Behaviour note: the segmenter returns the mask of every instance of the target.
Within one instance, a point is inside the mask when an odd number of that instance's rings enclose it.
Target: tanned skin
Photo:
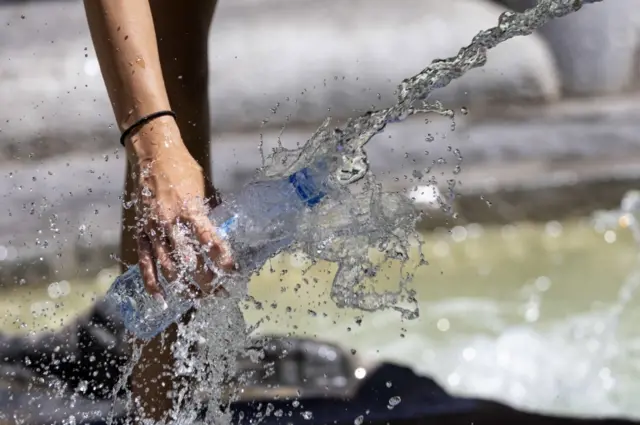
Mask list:
[[[214,225],[206,217],[206,200],[213,198],[210,163],[210,115],[208,95],[208,35],[215,7],[215,0],[182,1],[170,0],[85,0],[84,4],[92,38],[108,93],[119,129],[123,131],[144,116],[161,110],[174,110],[178,120],[168,116],[158,118],[138,128],[126,141],[127,162],[125,202],[134,201],[135,208],[123,208],[123,224],[121,244],[121,259],[126,264],[139,264],[147,291],[162,302],[155,264],[159,262],[163,274],[171,278],[180,266],[181,257],[173,254],[187,242],[174,234],[176,223],[184,223],[192,233],[194,239],[207,248],[210,258],[225,270],[233,269],[233,262],[226,247],[216,236]],[[175,341],[177,328],[174,324],[160,336],[143,346],[142,355],[133,372],[131,385],[133,396],[139,402],[135,417],[163,420],[172,407],[173,399],[167,395],[178,384],[172,372],[173,360],[171,345]],[[214,274],[205,267],[198,267],[197,276],[203,294],[210,292]]]

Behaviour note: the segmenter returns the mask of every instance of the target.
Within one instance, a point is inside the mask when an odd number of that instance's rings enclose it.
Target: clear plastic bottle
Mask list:
[[[325,163],[320,162],[312,167],[304,168],[284,179],[255,181],[247,185],[236,195],[231,197],[213,210],[210,216],[211,221],[218,225],[219,234],[229,242],[236,262],[245,275],[261,268],[266,261],[294,242],[297,224],[305,209],[312,208],[321,201],[327,192],[329,171]],[[185,285],[177,282],[169,282],[159,273],[160,284],[163,289],[166,304],[158,302],[145,291],[140,271],[136,264],[117,278],[107,293],[107,297],[118,306],[126,328],[140,339],[151,339],[175,322],[194,305],[194,300],[185,295]]]

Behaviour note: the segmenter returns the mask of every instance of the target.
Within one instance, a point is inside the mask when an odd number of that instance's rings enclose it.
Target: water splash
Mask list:
[[[619,289],[617,299],[600,320],[602,331],[599,337],[598,351],[594,352],[590,372],[583,379],[584,384],[589,385],[603,380],[602,371],[606,371],[609,382],[609,392],[618,384],[615,376],[611,376],[611,371],[610,367],[621,354],[624,344],[619,335],[620,325],[622,317],[640,289],[640,251],[637,255],[637,265],[625,278]],[[622,228],[630,231],[636,245],[640,250],[640,191],[633,190],[626,193],[621,201],[619,209],[607,211],[599,211],[593,214],[592,221],[595,228],[601,231],[614,231]]]
[[[585,4],[602,0],[540,0],[536,7],[522,13],[506,12],[501,15],[497,26],[481,32],[454,57],[437,60],[416,75],[405,80],[398,86],[396,103],[388,108],[370,112],[349,120],[339,128],[332,128],[328,118],[304,145],[296,149],[286,149],[280,145],[263,163],[259,178],[282,178],[321,159],[335,165],[332,180],[336,185],[334,196],[307,216],[301,226],[294,249],[304,251],[313,261],[325,260],[339,265],[333,281],[331,296],[338,306],[356,308],[369,311],[390,308],[400,311],[405,318],[417,318],[419,311],[414,292],[407,287],[412,275],[406,266],[412,247],[421,243],[414,228],[421,215],[408,197],[400,193],[387,193],[369,170],[364,146],[390,123],[400,122],[417,113],[436,113],[451,117],[455,114],[429,98],[434,90],[444,87],[470,70],[486,64],[488,50],[513,37],[527,35],[551,19],[563,16],[580,9]],[[230,297],[209,299],[204,302],[188,325],[180,327],[178,342],[174,346],[178,372],[189,377],[199,391],[194,394],[178,393],[173,396],[180,400],[170,417],[171,423],[190,424],[197,420],[199,412],[207,408],[203,423],[229,423],[228,403],[233,397],[233,391],[223,393],[235,371],[235,359],[245,348],[247,330],[237,304],[246,297],[246,283],[243,278],[230,285]],[[399,290],[381,292],[362,283],[374,276],[382,266],[370,259],[370,248],[376,248],[383,253],[383,262],[395,261],[400,263]],[[190,349],[195,343],[199,348],[195,353]],[[447,210],[446,203],[441,200],[441,206]],[[422,257],[419,265],[427,265]]]
[[[430,102],[429,98],[434,90],[444,87],[470,70],[486,64],[488,50],[513,37],[528,35],[552,18],[561,17],[578,10],[586,3],[593,3],[602,0],[540,0],[535,8],[519,13],[509,11],[500,14],[498,26],[479,32],[469,45],[460,49],[456,56],[435,60],[426,68],[412,77],[406,79],[398,86],[396,103],[388,108],[369,112],[359,117],[348,120],[344,126],[332,129],[329,117],[302,147],[288,150],[280,144],[268,158],[263,158],[262,178],[279,178],[311,164],[318,159],[330,158],[338,164],[334,177],[343,187],[343,196],[335,196],[308,220],[312,225],[302,227],[296,247],[312,257],[338,263],[338,271],[333,282],[332,299],[340,306],[356,308],[369,311],[384,308],[396,308],[407,318],[418,318],[419,312],[414,294],[407,286],[411,275],[401,275],[400,291],[380,293],[360,290],[358,283],[365,281],[378,266],[371,264],[366,247],[381,246],[388,260],[400,260],[404,265],[409,258],[410,239],[420,240],[414,226],[421,216],[409,198],[396,193],[384,193],[374,174],[369,172],[365,147],[368,142],[384,130],[387,124],[400,122],[417,113],[436,113],[454,118],[454,112],[436,101]],[[456,196],[452,192],[446,200],[439,197],[437,202],[445,212],[450,213],[449,202]],[[331,214],[332,209],[342,210],[342,214]],[[410,307],[399,307],[399,303],[408,303]],[[455,184],[450,184],[450,191],[454,190]],[[427,262],[422,257],[420,266]]]
[[[594,214],[593,220],[595,228],[606,229],[617,229],[621,227],[628,229],[631,233],[638,248],[640,249],[640,191],[633,190],[626,193],[621,202],[619,209],[610,211],[600,211]],[[611,311],[608,329],[611,329],[610,335],[615,335],[618,319],[623,313],[627,305],[633,300],[636,293],[640,288],[640,252],[638,255],[638,269],[629,274],[623,283],[618,294],[618,298]]]
[[[319,156],[331,156],[337,147],[344,162],[341,172],[354,176],[346,180],[352,182],[366,175],[366,168],[361,168],[366,162],[366,155],[363,148],[373,137],[383,131],[388,123],[400,122],[417,113],[438,113],[450,116],[454,114],[453,110],[446,109],[438,102],[429,103],[428,98],[434,90],[444,87],[470,70],[482,66],[486,63],[488,50],[514,37],[529,35],[552,18],[557,18],[579,10],[584,4],[599,2],[603,0],[539,0],[537,6],[522,13],[508,11],[500,14],[498,26],[482,31],[476,35],[468,46],[461,48],[457,55],[446,59],[436,59],[426,68],[412,77],[406,79],[398,86],[396,103],[388,108],[369,112],[357,118],[349,119],[345,125],[332,131],[329,130],[330,119],[326,120],[305,145],[297,149],[286,149],[280,145],[270,157],[269,163],[265,168],[265,176],[285,175],[310,163]]]

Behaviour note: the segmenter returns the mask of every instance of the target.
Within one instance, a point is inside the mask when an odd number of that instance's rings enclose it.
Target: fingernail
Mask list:
[[[158,302],[162,307],[163,311],[164,310],[168,309],[168,305],[162,295],[158,293],[157,293],[153,295],[154,300]]]

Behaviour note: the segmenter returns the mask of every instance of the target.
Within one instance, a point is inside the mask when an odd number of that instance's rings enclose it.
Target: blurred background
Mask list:
[[[259,330],[312,336],[333,341],[368,358],[398,361],[434,378],[454,394],[481,396],[544,412],[640,417],[640,349],[638,296],[634,296],[639,249],[629,229],[632,217],[612,212],[605,221],[591,219],[597,210],[617,210],[626,191],[640,188],[640,13],[635,0],[606,0],[548,24],[532,35],[508,41],[489,53],[489,62],[432,96],[456,112],[455,119],[422,115],[390,127],[368,145],[372,169],[389,189],[406,190],[427,213],[420,225],[429,267],[419,268],[413,281],[421,306],[421,318],[404,322],[396,312],[367,313],[338,309],[329,297],[331,265],[317,265],[305,279],[301,274],[308,261],[298,256],[279,256],[251,283],[251,293],[264,307],[247,309],[247,319],[251,324],[268,315]],[[87,308],[115,279],[121,196],[125,161],[80,1],[0,1],[0,307],[2,332],[25,332],[56,328]],[[494,26],[504,10],[523,10],[535,0],[321,0],[220,0],[211,35],[211,87],[215,180],[222,192],[235,190],[260,166],[259,143],[293,145],[306,141],[327,115],[337,122],[393,103],[396,85],[437,58],[453,56],[479,31]],[[453,217],[437,210],[419,187],[428,180],[448,193],[453,184]],[[416,182],[414,171],[431,170],[423,183]]]

